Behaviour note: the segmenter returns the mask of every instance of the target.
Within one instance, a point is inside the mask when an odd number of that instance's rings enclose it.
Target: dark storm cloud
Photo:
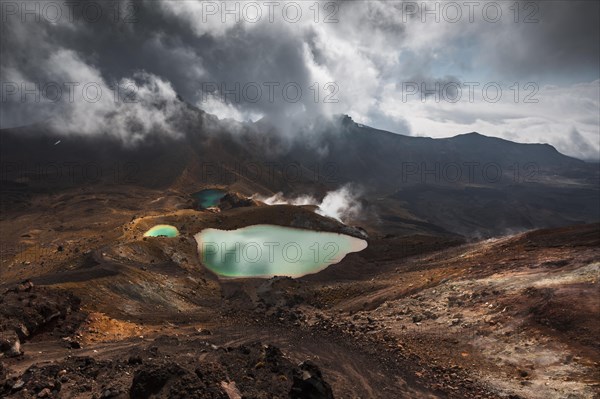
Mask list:
[[[520,0],[521,18],[532,21],[528,23],[512,24],[511,29],[501,32],[494,32],[493,28],[483,42],[483,59],[486,64],[492,65],[502,74],[520,78],[542,76],[570,76],[570,80],[594,78],[598,78],[600,66],[600,1],[541,1]]]
[[[250,28],[240,25],[229,30],[221,36],[211,34],[197,35],[190,22],[168,12],[156,2],[135,2],[135,22],[113,22],[111,12],[105,12],[101,21],[91,22],[76,17],[74,23],[54,25],[43,19],[39,22],[22,23],[11,17],[2,27],[2,67],[11,65],[28,74],[44,76],[42,65],[44,58],[58,47],[71,49],[100,70],[108,80],[116,80],[139,69],[167,78],[186,99],[194,98],[203,81],[240,82],[296,82],[305,87],[309,82],[309,75],[303,57],[303,44],[308,43],[316,63],[323,63],[322,50],[314,45],[315,35],[311,29],[301,29],[301,24],[258,24]],[[488,23],[481,23],[481,31],[488,32],[482,44],[481,57],[502,72],[514,75],[567,72],[598,67],[599,51],[598,47],[600,3],[589,1],[569,2],[535,1],[540,11],[523,7],[523,15],[535,11],[532,18],[539,19],[540,23],[518,24],[510,27],[508,36],[498,35],[498,27]],[[337,27],[340,31],[363,29],[365,33],[384,32],[389,38],[389,45],[401,45],[406,27],[404,23],[406,3],[421,5],[417,2],[391,2],[384,6],[377,2],[339,2],[341,19]],[[403,60],[402,80],[410,79],[417,69],[423,74],[434,58],[430,53],[422,52]],[[343,24],[354,10],[361,10],[360,26]],[[276,104],[266,103],[263,99],[255,105],[245,102],[247,107],[259,109],[272,107],[279,111]],[[444,78],[434,74],[426,79],[433,80]],[[79,9],[85,8],[85,4],[100,4],[86,0]],[[531,6],[532,1],[520,0],[524,4]],[[417,17],[411,13],[410,20]]]
[[[201,21],[186,21],[166,11],[155,2],[135,2],[135,21],[114,21],[109,13],[105,12],[101,20],[92,22],[76,17],[72,23],[53,24],[46,19],[22,21],[19,17],[9,16],[2,29],[2,81],[19,76],[29,81],[47,82],[57,78],[47,64],[51,56],[61,49],[71,50],[85,63],[98,69],[106,82],[113,83],[142,70],[168,81],[185,100],[195,103],[203,98],[202,92],[217,89],[218,99],[233,103],[233,106],[285,119],[287,109],[300,108],[311,113],[317,111],[318,103],[305,100],[310,97],[306,91],[312,83],[303,56],[304,37],[290,26],[283,24],[261,24],[248,29],[240,25],[230,27],[222,35],[207,33],[200,35],[194,31],[193,24]],[[304,90],[302,101],[295,102],[295,86]],[[100,4],[92,1],[82,1],[80,9],[84,9],[86,4]],[[281,98],[289,92],[289,102]],[[287,84],[292,85],[286,93],[283,88]],[[9,77],[9,69],[17,73]],[[248,84],[248,92],[241,91]]]
[[[92,134],[94,121],[99,127],[109,126],[125,137],[132,125],[168,129],[170,121],[182,115],[174,96],[179,93],[186,101],[222,116],[240,120],[265,116],[277,126],[292,130],[306,122],[306,118],[348,113],[358,122],[405,133],[433,134],[438,132],[418,131],[408,120],[415,117],[400,100],[403,83],[424,83],[427,91],[447,84],[478,80],[490,81],[535,79],[544,76],[552,85],[598,79],[598,2],[521,1],[521,20],[527,17],[533,3],[540,7],[532,17],[539,23],[513,23],[508,1],[502,4],[504,15],[500,23],[490,23],[481,19],[480,10],[472,24],[465,15],[456,25],[444,21],[423,23],[413,7],[421,7],[424,2],[380,1],[335,1],[333,9],[321,8],[317,23],[305,1],[303,19],[292,23],[276,15],[274,23],[266,22],[265,14],[260,23],[222,23],[219,14],[205,22],[201,3],[194,1],[165,1],[119,2],[123,14],[116,18],[111,8],[115,3],[86,0],[78,3],[79,10],[95,4],[105,5],[104,13],[99,21],[91,21],[78,14],[73,21],[25,18],[3,14],[1,45],[0,74],[3,82],[89,81],[96,80],[107,89],[115,84],[137,83],[140,98],[136,105],[114,104],[104,101],[97,104],[30,102],[22,103],[12,98],[2,102],[2,126],[28,123],[65,113],[70,127],[85,126],[84,131]],[[496,112],[485,112],[491,123],[503,124],[513,115],[521,116],[527,111],[518,104],[505,104]],[[594,132],[587,116],[579,110],[565,110],[565,114],[572,114],[580,133],[588,140]],[[463,107],[456,111],[455,123],[481,120],[482,110]],[[303,89],[302,97],[296,102],[282,97],[282,86],[291,83]],[[336,103],[324,103],[325,83],[337,84]],[[439,119],[439,114],[448,111],[430,107],[419,113],[421,118]],[[320,95],[316,102],[309,87],[318,83]],[[273,99],[266,83],[275,83]],[[324,23],[324,19],[331,14],[336,23]],[[255,98],[253,88],[261,88],[260,98]],[[15,2],[21,6],[26,3],[46,4],[49,2]],[[87,120],[77,119],[80,114],[86,114]],[[547,119],[554,114],[549,112],[541,116]],[[157,110],[166,115],[156,119]],[[250,85],[249,91],[243,93],[244,85]],[[588,103],[596,105],[593,95]]]

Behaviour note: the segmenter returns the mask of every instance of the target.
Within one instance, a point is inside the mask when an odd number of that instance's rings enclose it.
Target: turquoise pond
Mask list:
[[[361,251],[368,246],[365,240],[342,234],[327,232],[322,232],[272,225],[255,225],[233,230],[206,229],[195,235],[201,260],[205,266],[219,276],[232,278],[249,277],[269,278],[275,276],[299,277],[321,271],[328,266],[340,262],[348,253]]]
[[[176,237],[180,234],[176,227],[169,225],[157,225],[149,229],[145,234],[144,232],[144,237]]]
[[[223,190],[217,189],[206,189],[193,193],[192,196],[197,202],[199,208],[204,209],[217,206],[219,203],[220,199],[224,197],[227,192]]]

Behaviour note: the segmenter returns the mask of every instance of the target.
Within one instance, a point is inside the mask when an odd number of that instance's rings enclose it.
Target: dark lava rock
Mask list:
[[[185,374],[185,371],[175,363],[171,363],[164,367],[152,365],[137,372],[134,377],[130,391],[130,397],[133,399],[144,399],[156,394],[164,387],[169,380]]]
[[[27,389],[27,392],[35,397],[45,398],[56,397],[61,389],[62,385],[57,377],[60,370],[59,366],[55,365],[50,365],[39,367],[34,365],[29,367],[25,372],[11,387],[7,384],[0,385],[0,397],[4,397],[11,393]]]
[[[314,363],[307,362],[295,367],[276,346],[256,343],[207,352],[202,361],[189,363],[168,361],[156,359],[144,361],[144,365],[135,372],[130,391],[130,399],[159,398],[175,398],[230,399],[229,393],[234,392],[244,398],[265,398],[326,399],[333,398],[330,386],[323,379],[321,372]]]
[[[69,347],[73,349],[81,349],[81,344],[77,341],[73,341],[75,340],[71,341],[70,340]]]
[[[236,398],[273,399],[301,399],[332,398],[331,389],[314,363],[306,362],[295,366],[277,347],[256,342],[240,346],[206,350],[210,346],[206,341],[178,339],[178,346],[174,339],[164,336],[153,342],[151,347],[137,348],[120,353],[110,360],[98,360],[85,356],[69,356],[52,364],[30,366],[25,372],[8,380],[5,368],[0,362],[0,397],[39,397],[58,398],[63,397],[153,399],[189,398],[194,399],[227,399]],[[151,356],[149,348],[157,347],[162,356]]]
[[[22,354],[20,347],[20,340],[16,332],[11,330],[7,331],[0,331],[0,353],[5,355],[7,357],[16,357]]]
[[[155,344],[171,346],[178,346],[180,343],[178,338],[173,336],[164,335],[160,335],[153,340]]]
[[[218,383],[226,380],[224,373],[219,369],[218,365],[204,364],[197,368],[194,373],[176,363],[171,362],[166,364],[161,364],[157,363],[146,365],[135,373],[130,390],[130,399],[137,399],[158,398],[188,398],[211,399],[228,399],[227,395],[223,392]]]
[[[218,207],[221,211],[234,208],[255,206],[259,205],[255,200],[245,197],[238,193],[228,193],[220,199]]]
[[[142,364],[143,362],[142,357],[137,355],[133,356],[130,356],[128,360],[128,364],[133,365]]]
[[[8,373],[2,362],[0,362],[0,386],[4,385],[4,384],[6,380],[7,373]]]
[[[280,307],[289,308],[304,302],[304,297],[306,293],[299,281],[289,277],[277,276],[263,282],[260,286],[257,287],[256,292],[260,302],[268,309],[274,307]]]
[[[73,333],[84,317],[74,317],[67,322],[65,318],[79,311],[80,299],[65,291],[43,287],[36,287],[30,281],[26,281],[6,291],[0,295],[0,352],[8,356],[16,356],[20,354],[20,343],[43,331],[56,331],[58,335],[65,336]]]
[[[11,290],[8,291],[18,292],[16,293],[23,292],[28,292],[32,290],[34,286],[34,285],[30,280],[26,280],[21,283]]]
[[[331,387],[323,378],[321,371],[313,362],[307,360],[299,365],[298,369],[294,370],[293,383],[290,393],[290,399],[332,399],[333,395]]]

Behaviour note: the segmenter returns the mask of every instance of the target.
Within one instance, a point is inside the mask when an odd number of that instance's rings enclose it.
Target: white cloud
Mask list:
[[[205,111],[216,116],[220,119],[232,119],[239,122],[250,121],[254,122],[260,119],[264,115],[250,111],[240,110],[230,103],[226,103],[221,100],[218,95],[204,95],[204,99],[196,104],[200,108]]]
[[[273,9],[265,2],[209,2],[164,0],[157,5],[149,1],[139,3],[140,20],[113,30],[99,24],[61,21],[58,25],[20,23],[19,19],[9,19],[2,36],[4,52],[0,66],[2,80],[30,82],[36,79],[98,83],[105,94],[97,103],[84,102],[53,104],[41,101],[32,112],[28,103],[15,111],[15,103],[4,103],[2,127],[9,118],[35,122],[49,115],[58,115],[58,126],[70,132],[85,134],[104,133],[120,137],[126,142],[136,142],[152,131],[164,130],[169,136],[179,134],[171,123],[181,112],[175,93],[217,116],[242,121],[266,116],[287,134],[311,118],[346,113],[359,123],[408,134],[444,137],[471,130],[524,142],[548,142],[569,155],[598,159],[598,86],[597,33],[597,18],[588,2],[534,2],[541,8],[536,16],[544,23],[514,23],[513,3],[478,2],[472,23],[466,3],[459,2],[463,14],[458,23],[449,23],[442,14],[440,23],[431,15],[408,15],[406,5],[445,7],[445,2],[368,1],[338,2],[281,2]],[[443,81],[451,77],[465,81],[501,83],[507,95],[496,104],[485,103],[480,94],[473,103],[464,100],[454,104],[402,100],[402,82],[421,80],[429,82]],[[304,93],[298,103],[282,100],[280,91],[276,101],[266,101],[267,93],[258,101],[223,100],[216,97],[200,100],[203,82],[226,84],[227,88],[252,82],[262,85],[269,80],[280,84],[299,83]],[[540,87],[539,104],[511,103],[509,88],[517,77],[521,86],[533,79]],[[108,85],[114,81],[125,83],[133,79],[140,86],[136,104],[114,103]],[[481,12],[487,3],[502,4],[503,19],[497,23],[486,21]],[[336,86],[335,102],[325,102],[326,95]],[[238,7],[238,20],[223,10]],[[301,19],[292,21],[298,4],[301,10]],[[528,16],[525,2],[519,18]],[[261,14],[257,22],[252,22],[255,10]],[[124,47],[114,45],[117,39],[127,43]],[[320,93],[315,101],[314,82]]]
[[[531,99],[537,99],[538,103],[524,103],[525,96],[532,93],[532,90],[521,90],[519,102],[514,101],[515,92],[504,86],[501,100],[496,103],[486,102],[482,97],[481,90],[475,92],[475,97],[480,97],[473,102],[469,101],[467,89],[464,89],[463,98],[457,104],[446,101],[437,102],[431,97],[422,102],[420,95],[410,96],[404,102],[401,95],[391,89],[386,93],[385,100],[381,105],[384,113],[395,118],[405,118],[410,124],[412,133],[419,136],[440,137],[450,137],[457,134],[475,131],[485,134],[525,143],[549,143],[565,154],[584,159],[600,159],[600,117],[597,111],[600,107],[600,80],[587,83],[575,84],[563,87],[553,86],[543,86]],[[588,142],[587,146],[571,140],[573,131],[579,132],[581,139]]]
[[[171,84],[153,75],[143,72],[137,72],[130,78],[125,78],[118,82],[119,91],[109,86],[97,69],[85,63],[75,52],[62,49],[51,55],[46,64],[51,81],[65,83],[72,82],[74,85],[72,101],[66,91],[62,94],[59,105],[63,109],[50,120],[52,129],[63,134],[73,134],[92,135],[100,133],[115,137],[130,145],[145,139],[147,135],[158,132],[176,137],[180,135],[173,123],[177,118],[183,116],[183,104],[176,98],[176,94]]]

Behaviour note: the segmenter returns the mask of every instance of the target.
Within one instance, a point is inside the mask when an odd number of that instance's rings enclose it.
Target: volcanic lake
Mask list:
[[[206,189],[193,193],[192,196],[196,201],[199,208],[204,209],[217,206],[219,203],[220,199],[224,197],[227,192],[223,190],[217,189]]]
[[[176,227],[169,225],[156,225],[144,233],[144,237],[176,237],[180,234]]]
[[[339,262],[349,253],[361,251],[367,247],[367,241],[351,236],[337,233],[316,231],[272,225],[260,224],[233,230],[205,229],[195,235],[201,260],[205,266],[219,276],[231,278],[252,277],[269,278],[275,276],[299,277],[321,271],[328,266]]]

